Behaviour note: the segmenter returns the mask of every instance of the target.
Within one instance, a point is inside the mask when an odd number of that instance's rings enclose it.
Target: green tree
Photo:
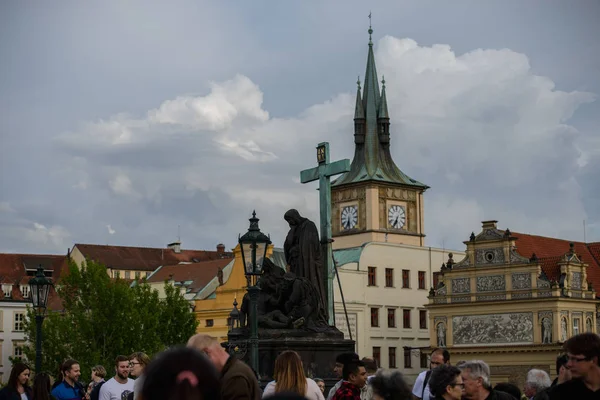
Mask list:
[[[82,379],[87,380],[91,369],[94,365],[101,364],[111,373],[115,357],[120,354],[128,355],[136,351],[142,351],[151,356],[170,346],[184,343],[196,330],[197,322],[188,302],[177,288],[165,283],[166,298],[159,299],[158,292],[145,283],[130,287],[128,283],[120,279],[110,279],[104,266],[89,260],[84,268],[79,268],[75,263],[70,263],[68,273],[56,284],[56,289],[63,303],[63,310],[59,312],[50,312],[45,319],[43,325],[43,347],[42,370],[54,373],[58,371],[58,366],[67,358],[73,358],[79,361],[82,369]],[[36,337],[35,316],[32,309],[28,309],[25,325],[27,344],[24,348],[24,353],[29,360],[35,360],[35,341]]]

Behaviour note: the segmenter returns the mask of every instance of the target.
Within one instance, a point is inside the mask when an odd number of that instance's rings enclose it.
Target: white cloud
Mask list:
[[[110,224],[106,225],[106,226],[109,234],[112,235],[116,233],[116,231],[112,228]]]
[[[69,246],[70,244],[68,240],[70,238],[70,234],[67,229],[59,225],[55,225],[48,227],[35,221],[33,224],[33,228],[27,228],[24,233],[26,240],[34,244],[45,246],[51,245],[50,246],[58,248],[64,248]]]
[[[579,186],[578,173],[598,147],[587,132],[580,132],[567,123],[580,106],[596,99],[592,93],[557,90],[551,78],[533,75],[527,56],[507,49],[497,50],[479,49],[457,56],[448,45],[420,46],[413,40],[385,37],[378,43],[376,55],[379,74],[385,74],[392,127],[391,151],[398,166],[412,177],[433,187],[425,195],[426,223],[429,244],[463,247],[461,243],[482,219],[498,219],[512,230],[564,236],[576,234],[587,211]],[[131,209],[117,198],[115,214],[132,215],[151,231],[176,217],[197,225],[193,227],[218,240],[234,240],[237,233],[247,228],[245,220],[252,209],[257,208],[263,230],[274,232],[279,245],[287,228],[281,218],[286,210],[295,207],[318,223],[316,184],[298,184],[299,171],[315,165],[315,145],[329,140],[334,158],[352,158],[354,95],[341,93],[290,118],[271,118],[263,106],[263,94],[257,84],[247,77],[239,74],[230,80],[212,83],[208,94],[201,96],[181,96],[167,100],[138,119],[122,114],[83,127],[81,131],[62,138],[78,144],[74,154],[96,160],[84,166],[91,186],[109,175],[109,187],[115,195],[148,200],[151,210]],[[179,205],[167,205],[176,199],[190,202],[188,212]],[[179,163],[155,166],[164,159]]]
[[[236,118],[246,118],[254,121],[263,122],[269,119],[268,113],[261,108],[263,99],[263,95],[256,84],[247,77],[242,75],[236,75],[233,79],[220,83],[211,83],[211,93],[203,97],[182,96],[172,100],[167,100],[157,109],[148,112],[148,121],[152,123],[177,125],[196,130],[203,130],[220,131],[229,128]]]
[[[109,181],[110,187],[115,194],[133,198],[138,198],[141,196],[134,189],[131,180],[128,176],[123,173],[118,173],[113,179]]]

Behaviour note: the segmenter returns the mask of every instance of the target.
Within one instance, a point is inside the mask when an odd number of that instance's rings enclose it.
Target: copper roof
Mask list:
[[[598,256],[600,256],[600,243],[592,243],[588,244],[581,242],[572,242],[567,240],[512,232],[512,236],[517,237],[516,246],[517,252],[521,255],[528,258],[535,254],[541,266],[543,271],[550,280],[558,280],[560,276],[560,270],[559,263],[564,255],[570,250],[570,243],[574,243],[574,251],[582,262],[588,264],[587,271],[587,278],[593,285],[596,290],[600,292],[600,261]]]
[[[171,279],[176,282],[191,282],[186,286],[193,290],[198,290],[203,288],[217,275],[218,271],[228,265],[233,259],[220,259],[201,262],[197,263],[181,264],[164,266],[159,269],[146,280],[150,283],[163,282]]]
[[[172,248],[158,248],[136,247],[103,245],[83,244],[74,244],[86,258],[93,260],[102,264],[109,268],[124,270],[154,271],[160,266],[177,264],[181,262],[200,262],[225,258],[231,259],[234,255],[230,252],[196,250],[181,250],[178,254]]]

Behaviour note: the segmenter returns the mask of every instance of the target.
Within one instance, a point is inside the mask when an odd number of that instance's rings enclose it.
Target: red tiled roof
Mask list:
[[[594,243],[588,244],[581,242],[573,242],[566,240],[526,234],[512,232],[512,236],[517,237],[516,245],[517,251],[520,255],[529,258],[535,253],[541,265],[542,269],[549,279],[554,280],[558,280],[560,273],[559,261],[570,249],[570,243],[574,243],[574,250],[582,262],[588,264],[587,271],[587,277],[597,291],[600,291],[600,257],[600,243]]]
[[[31,277],[27,275],[27,270],[35,270],[40,263],[46,270],[52,270],[52,280],[56,282],[66,268],[67,262],[67,257],[63,255],[47,255],[25,254],[12,254],[0,253],[0,283],[13,285],[11,298],[6,300],[15,300],[22,301],[27,299],[23,298],[18,285],[28,283]],[[0,291],[0,300],[4,299],[3,291]]]
[[[591,254],[594,258],[597,263],[600,264],[600,242],[597,242],[593,243],[589,243],[587,246]]]
[[[116,269],[125,270],[153,271],[160,266],[176,264],[182,262],[199,262],[224,258],[230,259],[234,256],[231,252],[227,252],[196,250],[182,250],[178,253],[169,248],[154,248],[136,247],[82,244],[75,244],[81,253],[87,258],[103,264],[107,267]]]
[[[177,282],[192,281],[192,283],[188,286],[192,289],[202,289],[217,275],[218,271],[230,263],[232,259],[220,259],[197,263],[163,266],[150,277],[148,278],[147,282],[154,283],[172,279]]]

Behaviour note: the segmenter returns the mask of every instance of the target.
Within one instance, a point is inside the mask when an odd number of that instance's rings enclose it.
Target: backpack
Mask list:
[[[430,370],[432,369],[428,370],[425,376],[422,389],[421,398],[422,400],[424,397],[424,393],[426,386],[427,388],[428,381],[430,377],[432,370]],[[90,399],[93,400],[98,400],[96,399]]]
[[[105,381],[101,381],[95,386],[90,394],[90,400],[99,400],[99,394],[101,386],[105,383]]]

